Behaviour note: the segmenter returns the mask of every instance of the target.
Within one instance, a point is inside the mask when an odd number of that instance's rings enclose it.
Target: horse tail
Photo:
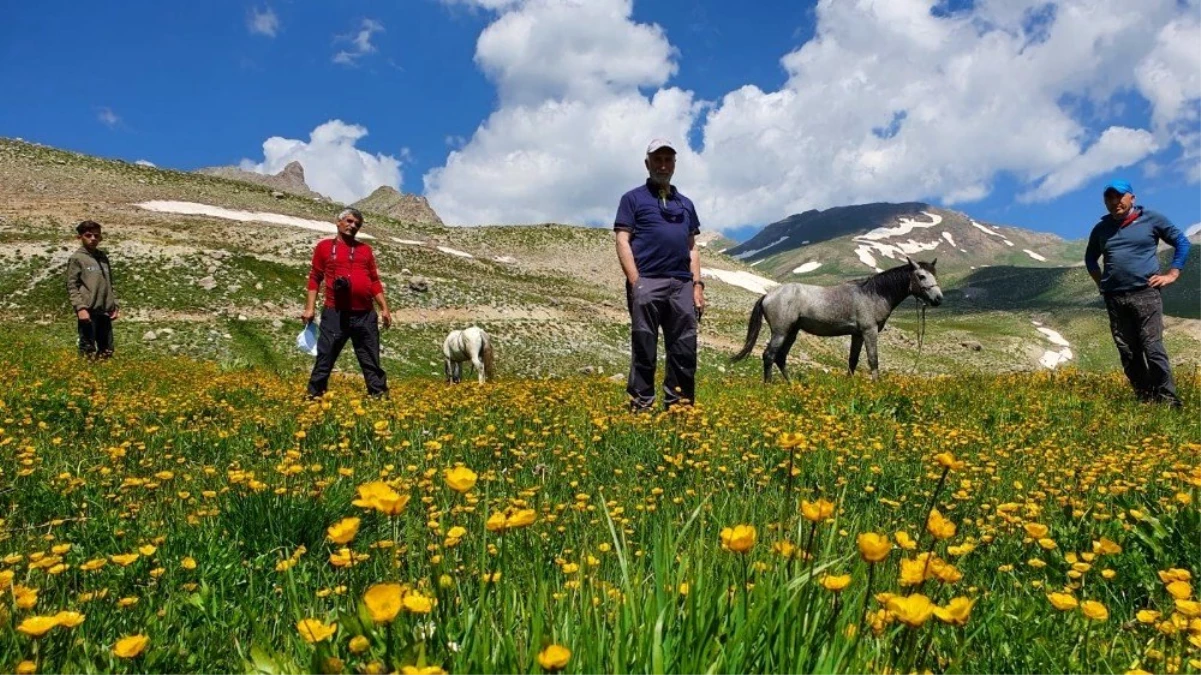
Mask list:
[[[741,351],[732,357],[730,362],[736,362],[741,360],[748,356],[753,349],[760,333],[763,317],[763,303],[766,295],[759,298],[755,304],[749,319],[746,341]]]
[[[481,357],[483,361],[485,378],[488,381],[493,381],[495,376],[494,354],[490,338],[487,334],[481,331],[482,342]]]

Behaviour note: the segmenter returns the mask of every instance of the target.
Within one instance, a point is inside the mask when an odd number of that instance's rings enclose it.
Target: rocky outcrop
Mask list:
[[[367,197],[350,205],[365,212],[385,215],[403,223],[443,225],[442,220],[423,196],[402,193],[389,186],[381,186]]]
[[[325,199],[322,195],[310,189],[305,180],[304,167],[297,161],[292,161],[283,168],[279,173],[272,175],[248,171],[232,166],[200,168],[196,172],[202,174],[251,183],[294,195],[315,199]]]

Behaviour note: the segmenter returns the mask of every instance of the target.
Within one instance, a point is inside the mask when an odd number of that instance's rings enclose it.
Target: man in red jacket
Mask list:
[[[387,393],[386,375],[380,364],[379,319],[387,329],[391,326],[391,318],[371,247],[355,239],[363,223],[363,215],[357,209],[346,209],[337,217],[337,237],[319,242],[314,251],[308,282],[307,303],[301,318],[306,326],[314,319],[318,288],[324,288],[324,306],[321,317],[318,351],[307,389],[309,397],[320,397],[325,393],[333,367],[348,338],[352,343],[370,396],[381,396]],[[379,305],[378,318],[373,306],[373,301]]]

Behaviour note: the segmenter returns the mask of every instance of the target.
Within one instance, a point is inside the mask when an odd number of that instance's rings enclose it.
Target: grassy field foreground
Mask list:
[[[700,406],[674,414],[632,417],[622,412],[621,388],[598,377],[447,386],[425,378],[395,379],[390,401],[362,401],[358,378],[337,379],[326,402],[302,401],[303,377],[167,357],[86,365],[67,352],[16,337],[0,360],[0,670],[11,672],[506,672],[1097,672],[1201,670],[1201,608],[1193,585],[1201,572],[1198,378],[1180,372],[1185,414],[1136,404],[1119,376],[1074,373],[868,380],[810,373],[801,385],[765,387],[743,376],[703,382]]]

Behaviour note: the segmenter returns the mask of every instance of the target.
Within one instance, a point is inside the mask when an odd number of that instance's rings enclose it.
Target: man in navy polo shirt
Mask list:
[[[1115,180],[1106,185],[1103,195],[1108,214],[1093,227],[1085,253],[1085,265],[1104,296],[1112,334],[1125,373],[1140,400],[1165,402],[1177,408],[1181,406],[1172,377],[1169,358],[1163,343],[1163,310],[1161,289],[1177,280],[1191,247],[1185,234],[1160,214],[1134,205],[1135,197],[1131,184],[1123,180]],[[1157,251],[1159,240],[1172,245],[1175,251],[1170,270],[1161,274]],[[1104,256],[1104,271],[1097,264],[1098,256]]]
[[[705,305],[704,285],[700,278],[700,261],[695,239],[700,225],[693,203],[670,184],[676,165],[676,151],[670,142],[656,138],[648,147],[644,163],[649,175],[647,182],[627,192],[620,200],[614,225],[618,258],[626,279],[626,298],[631,320],[631,363],[627,387],[632,411],[645,411],[652,408],[656,399],[654,387],[659,329],[663,331],[666,356],[666,375],[663,386],[665,406],[694,402],[697,359],[697,323]]]

